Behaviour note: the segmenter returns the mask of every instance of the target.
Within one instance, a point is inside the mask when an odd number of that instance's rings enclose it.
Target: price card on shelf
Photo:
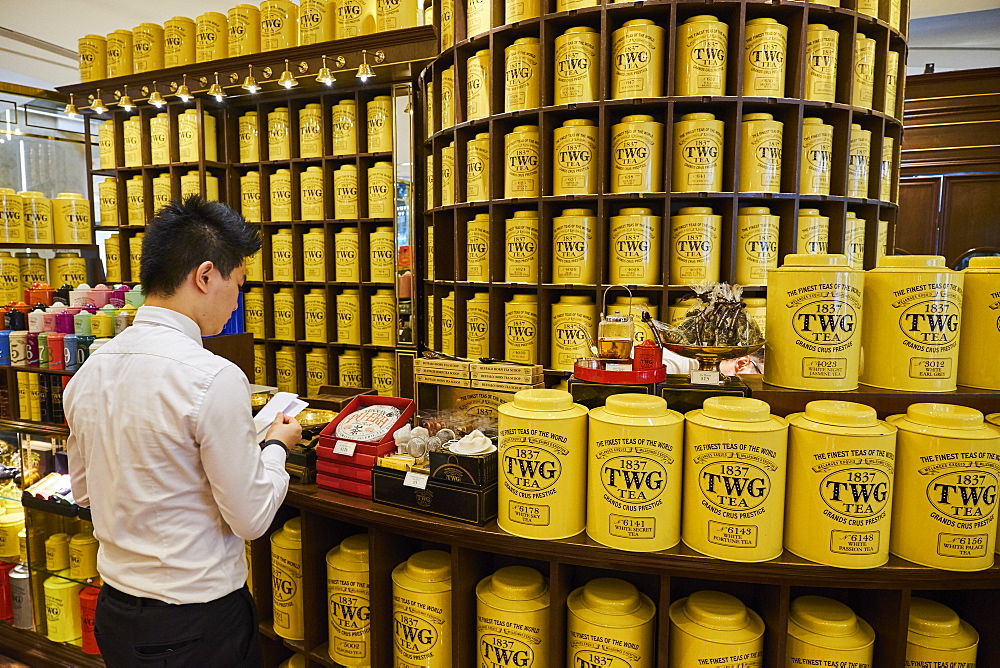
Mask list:
[[[403,486],[412,487],[420,489],[425,489],[428,481],[429,476],[425,474],[417,473],[411,471],[406,473],[403,482]]]
[[[691,371],[691,380],[692,384],[715,385],[720,384],[720,373],[717,371]]]
[[[333,453],[351,457],[354,455],[357,444],[351,441],[339,440],[334,444]]]

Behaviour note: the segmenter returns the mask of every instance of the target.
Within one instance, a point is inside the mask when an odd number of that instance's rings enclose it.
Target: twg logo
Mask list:
[[[196,38],[197,42],[200,46],[204,46],[213,44],[216,40],[217,36],[215,32],[211,31],[198,32]]]
[[[819,300],[803,304],[792,316],[794,332],[803,340],[811,344],[830,345],[846,342],[852,338],[856,330],[857,318],[855,310],[849,303],[831,300]]]
[[[591,63],[591,59],[584,53],[577,51],[570,51],[557,61],[556,66],[556,71],[558,76],[570,80],[587,76]]]
[[[692,50],[692,59],[698,64],[705,67],[718,67],[724,64],[726,57],[725,45],[713,39],[709,39],[699,42]]]
[[[262,18],[261,25],[262,34],[274,34],[280,31],[284,24],[284,19],[280,16],[270,16],[266,18]]]
[[[902,312],[899,321],[900,330],[910,339],[920,344],[938,346],[947,344],[957,339],[959,327],[959,306],[949,301],[937,300],[926,300],[912,305]]]
[[[537,171],[539,158],[537,152],[521,150],[523,151],[517,151],[508,157],[508,164],[511,171],[516,174],[529,174]]]
[[[588,166],[592,160],[593,154],[589,147],[584,144],[575,142],[566,144],[557,154],[557,160],[560,166],[565,169],[576,169]]]
[[[272,571],[272,585],[273,595],[276,602],[286,602],[291,600],[294,596],[297,589],[295,579],[285,570],[275,565]],[[282,369],[278,369],[279,375]]]
[[[829,508],[839,515],[856,518],[870,517],[882,512],[888,502],[890,491],[890,480],[887,474],[881,470],[868,468],[848,468],[831,473],[823,479],[820,485],[820,493],[823,500]]]
[[[614,150],[614,159],[616,164],[622,168],[627,168],[639,166],[648,160],[650,153],[650,146],[639,140],[625,140],[622,145]]]
[[[561,474],[561,462],[554,455],[543,449],[532,446],[518,446],[509,448],[504,452],[502,467],[508,482],[519,489],[529,492],[539,492],[549,488],[557,482]]]
[[[507,249],[507,257],[513,259],[521,259],[531,256],[537,249],[537,245],[535,241],[529,239],[525,240],[514,240],[508,241],[506,245]]]
[[[343,631],[358,631],[369,627],[370,617],[369,600],[355,595],[347,595],[334,593],[329,598],[330,623]]]
[[[650,251],[650,244],[648,239],[630,239],[626,238],[617,240],[614,245],[615,251],[619,258],[626,259],[635,259],[644,257]]]
[[[927,488],[927,496],[934,508],[948,517],[964,520],[990,517],[997,504],[997,477],[988,471],[975,470],[962,472],[952,472],[939,476],[931,481]]]
[[[532,665],[534,656],[530,647],[525,643],[517,639],[491,634],[484,634],[480,640],[480,666],[488,668],[499,668],[508,667],[525,668]]]
[[[721,152],[720,147],[716,142],[711,139],[700,137],[691,140],[682,146],[681,153],[684,163],[690,167],[698,167],[712,164],[719,159]]]
[[[766,499],[770,490],[770,479],[764,470],[754,465],[745,463],[714,462],[702,468],[698,477],[700,488],[705,499],[714,506],[728,510],[733,509],[741,511],[751,510],[761,505]]]
[[[396,612],[393,617],[394,638],[397,647],[412,653],[423,653],[432,649],[438,640],[438,632],[431,623],[421,617],[403,612]]]
[[[506,64],[505,77],[507,85],[517,87],[527,85],[530,80],[533,76],[534,68],[534,61],[511,60]]]
[[[834,73],[837,60],[835,49],[823,48],[812,54],[807,57],[807,67],[818,74],[824,75]]]
[[[761,69],[768,70],[777,70],[783,66],[785,58],[783,45],[779,44],[766,43],[761,45],[758,49],[752,50],[749,55],[749,62],[753,65]]]
[[[587,650],[578,652],[573,657],[572,664],[573,668],[631,668],[631,664],[624,660],[614,656],[602,653]]]
[[[657,498],[663,491],[667,482],[667,471],[659,462],[647,458],[625,457],[612,457],[601,467],[601,482],[606,492],[617,500],[632,502],[647,502]]]
[[[338,4],[337,11],[339,17],[346,20],[351,20],[356,19],[361,16],[362,10],[360,5],[358,2],[349,0],[348,4]]]
[[[680,236],[675,243],[675,251],[681,259],[691,261],[708,261],[710,257],[712,249],[712,244],[710,239],[703,237],[701,233],[691,233]]]
[[[768,166],[776,162],[780,163],[782,155],[782,150],[780,145],[774,146],[769,146],[765,145],[760,147],[756,151],[756,156],[759,163],[763,166]]]
[[[776,240],[753,238],[747,240],[745,244],[745,251],[749,256],[757,258],[762,262],[768,261],[777,253],[778,243]]]
[[[634,72],[642,69],[646,67],[651,59],[649,50],[644,45],[627,45],[623,51],[615,57],[615,66],[620,74],[625,74]]]
[[[580,259],[586,251],[587,245],[583,236],[575,234],[564,234],[559,238],[555,239],[553,243],[555,257],[561,261],[574,261]]]
[[[506,320],[506,338],[509,343],[520,344],[527,343],[533,341],[536,333],[536,328],[534,323],[528,319],[516,317]]]

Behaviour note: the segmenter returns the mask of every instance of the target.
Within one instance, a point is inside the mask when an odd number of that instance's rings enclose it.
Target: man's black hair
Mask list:
[[[205,200],[196,194],[182,200],[173,200],[159,211],[146,228],[142,248],[140,278],[145,295],[172,296],[191,271],[206,261],[211,261],[225,279],[250,256],[260,250],[262,243],[259,232],[238,213],[223,203]]]

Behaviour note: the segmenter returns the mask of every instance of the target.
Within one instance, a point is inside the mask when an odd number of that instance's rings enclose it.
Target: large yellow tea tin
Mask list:
[[[991,390],[1000,390],[1000,377],[993,368],[996,352],[1000,347],[1000,320],[998,316],[1000,305],[1000,257],[974,257],[969,260],[968,267],[963,273],[966,296],[962,311],[962,325],[960,338],[957,379],[958,385]]]
[[[466,160],[467,173],[466,184],[466,201],[472,202],[489,200],[490,196],[489,179],[490,181],[489,138],[489,133],[478,133],[475,138],[468,141],[466,147],[467,151]]]
[[[847,211],[845,219],[844,232],[843,251],[844,255],[848,258],[848,262],[851,267],[857,269],[863,269],[865,250],[865,234],[866,220],[859,218],[853,211]]]
[[[466,344],[466,357],[474,359],[489,357],[489,331],[490,327],[489,294],[485,292],[477,292],[466,302],[466,329],[467,333]]]
[[[358,227],[348,227],[334,234],[335,274],[335,280],[339,282],[358,282],[360,278],[360,269],[358,237]]]
[[[452,664],[452,607],[451,554],[438,550],[428,550],[416,553],[392,570],[393,609],[393,632],[394,666],[421,666],[425,668],[450,668]]]
[[[598,32],[589,26],[577,26],[568,29],[554,39],[554,104],[559,105],[595,101],[598,96],[600,36]]]
[[[416,0],[384,0],[376,3],[376,31],[380,33],[386,31],[412,27],[417,25],[417,5]],[[442,13],[444,10],[444,3],[442,3]]]
[[[199,15],[196,19],[196,62],[201,63],[227,58],[229,49],[228,44],[228,23],[226,14],[210,11]]]
[[[332,119],[333,155],[348,155],[358,152],[357,139],[357,107],[354,99],[343,99],[332,107]]]
[[[390,219],[394,217],[395,209],[395,187],[393,167],[392,163],[387,161],[379,161],[369,168],[367,174],[367,194],[368,218],[379,219]]]
[[[99,124],[98,129],[99,164],[101,169],[114,169],[117,165],[116,145],[115,136],[114,123],[111,119]]]
[[[685,416],[684,463],[684,494],[682,526],[682,539],[687,546],[704,554],[729,561],[755,562],[773,559],[781,554],[785,496],[787,423],[784,419],[770,414],[769,404],[747,397],[719,396],[706,399],[702,409],[688,412]]]
[[[533,364],[537,361],[538,302],[538,295],[528,294],[517,294],[504,304],[504,340],[505,344],[504,353],[506,359],[517,362]]]
[[[504,197],[508,198],[519,197],[538,197],[540,188],[539,168],[540,162],[540,150],[538,125],[521,125],[515,127],[511,133],[506,134],[504,138],[505,148]]]
[[[871,132],[862,128],[859,124],[852,124],[850,137],[849,148],[847,196],[851,197],[864,198],[868,197],[870,167],[871,157]]]
[[[440,350],[448,355],[455,356],[455,297],[453,291],[449,291],[440,299],[441,311],[440,323],[441,327],[441,337]]]
[[[339,7],[338,3],[327,0],[300,0],[299,7],[297,40],[299,46],[304,46],[329,41],[335,38],[335,23],[339,16],[337,11]],[[351,16],[358,16],[357,21],[362,27],[362,32],[374,32],[375,26],[375,19],[374,2],[360,2],[351,6]]]
[[[759,668],[763,665],[764,649],[763,645],[764,623],[759,615],[745,606],[738,598],[719,591],[703,590],[691,594],[672,603],[669,610],[670,626],[669,659],[672,666],[690,666],[717,665],[732,668],[736,667]]]
[[[799,193],[805,195],[829,195],[831,183],[833,144],[833,126],[823,123],[823,119],[816,117],[803,117],[800,164]]]
[[[675,78],[675,94],[679,96],[725,96],[728,41],[728,25],[711,15],[699,15],[688,18],[677,29],[677,46]]]
[[[133,65],[134,73],[137,74],[164,69],[164,28],[156,23],[143,23],[133,28]]]
[[[268,158],[273,161],[291,159],[291,146],[289,112],[288,107],[277,107],[267,114],[268,148]]]
[[[124,76],[129,76],[133,74],[133,36],[131,30],[119,29],[107,35],[107,77],[112,78]]]
[[[804,99],[828,102],[836,102],[836,96],[839,33],[824,24],[808,24],[806,42],[805,65]]]
[[[863,357],[860,381],[865,384],[895,390],[933,392],[953,392],[956,387],[964,276],[947,268],[943,256],[883,256],[876,268],[867,272],[865,280],[864,312],[867,320],[862,341]]]
[[[466,15],[466,36],[470,39],[475,36],[488,31],[492,28],[492,2],[489,0],[470,0],[467,2]]]
[[[476,52],[472,57],[468,58],[466,74],[467,83],[466,112],[465,116],[466,120],[475,120],[489,116],[491,112],[490,97],[491,86],[490,65],[490,49],[484,49]]]
[[[272,309],[274,338],[286,341],[297,341],[296,331],[297,317],[299,312],[296,308],[293,288],[282,288],[275,291],[272,296]]]
[[[262,222],[262,216],[261,207],[260,176],[258,171],[250,171],[240,177],[240,196],[241,212],[244,218],[249,222]]]
[[[720,278],[722,217],[715,214],[710,207],[697,206],[680,208],[677,215],[671,216],[669,282],[673,285],[691,285],[706,281],[718,282]]]
[[[595,283],[597,274],[595,241],[597,219],[592,209],[564,209],[561,214],[552,219],[552,283]]]
[[[455,85],[455,67],[451,66],[443,70],[440,77],[441,95],[441,124],[443,128],[449,128],[455,125],[457,121],[457,93]]]
[[[894,160],[894,138],[885,136],[883,140],[879,174],[879,199],[885,202],[889,202],[894,201],[892,194],[894,183],[893,174]]]
[[[355,289],[348,289],[336,296],[337,334],[338,343],[360,344],[360,298],[359,291]]]
[[[993,566],[997,527],[997,492],[1000,473],[1000,429],[985,423],[982,413],[975,409],[949,404],[917,403],[909,406],[905,415],[892,415],[887,420],[897,428],[897,468],[894,499],[897,509],[906,509],[893,515],[889,550],[892,554],[924,566],[952,571],[977,571]]]
[[[228,54],[229,58],[258,53],[261,49],[261,28],[260,11],[257,6],[250,4],[240,4],[228,9],[227,18],[229,35],[228,44]]]
[[[829,224],[829,217],[821,215],[819,209],[800,209],[797,220],[796,243],[796,254],[827,254],[828,248]]]
[[[125,167],[134,167],[142,165],[141,121],[138,117],[126,118],[123,123],[124,153]]]
[[[768,207],[751,206],[738,208],[737,225],[736,267],[735,282],[744,285],[767,285],[767,273],[777,268],[780,219],[778,215],[772,215]]]
[[[394,346],[396,342],[396,304],[394,291],[390,289],[379,289],[370,297],[371,329],[370,342],[375,345]],[[454,354],[452,345],[452,350],[447,352]]]
[[[513,401],[499,406],[499,455],[498,526],[509,533],[527,538],[551,540],[575,536],[585,529],[586,522],[587,457],[585,450],[580,446],[587,438],[587,408],[574,402],[571,393],[558,390],[530,389],[516,393]]]
[[[789,501],[785,525],[784,548],[800,557],[829,566],[859,569],[883,566],[888,559],[896,444],[896,428],[877,419],[876,411],[869,406],[845,401],[818,400],[807,403],[804,412],[790,415],[787,496]]]
[[[107,51],[107,40],[105,36],[91,34],[78,39],[78,53],[79,69],[82,82],[86,82],[108,78]]]
[[[609,282],[613,284],[643,285],[660,284],[660,235],[662,224],[662,217],[653,215],[650,208],[625,207],[610,219],[610,241]]]
[[[163,165],[170,162],[168,119],[168,114],[161,113],[149,119],[149,126],[150,163],[154,165]]]
[[[282,528],[272,533],[270,538],[271,548],[274,632],[281,637],[292,640],[304,640],[303,578],[302,565],[302,539],[300,518],[296,517],[286,521]]]
[[[680,413],[668,409],[666,401],[658,396],[626,393],[609,396],[604,406],[591,410],[589,415],[587,535],[598,543],[628,551],[657,551],[671,548],[680,541],[681,478],[684,420]]]
[[[192,170],[180,177],[180,190],[182,199],[192,195],[198,194],[208,200],[218,201],[219,197],[219,191],[218,178],[210,173],[205,173],[205,188],[202,192],[201,185],[201,173],[196,170]]]
[[[439,29],[441,46],[441,50],[449,49],[454,46],[455,38],[455,0],[440,0],[441,5],[440,24]]]
[[[22,218],[25,231],[25,242],[30,244],[35,243],[49,244],[53,242],[52,204],[41,192],[33,191],[23,191],[18,193],[22,199]]]
[[[852,100],[853,106],[869,109],[873,109],[873,97],[876,61],[876,41],[860,33],[855,34],[854,51],[853,88]]]
[[[386,351],[375,354],[371,359],[371,387],[377,391],[380,396],[397,396],[398,390],[398,377],[394,353]]]
[[[505,49],[505,111],[515,111],[540,107],[540,43],[538,37],[523,37],[515,40],[513,44]]]
[[[649,192],[661,190],[663,178],[662,146],[663,124],[655,121],[652,115],[630,115],[623,118],[621,122],[612,126],[611,142],[610,185],[612,193]]]
[[[346,350],[338,356],[338,384],[347,387],[362,387],[362,372],[360,351],[356,350]]]
[[[393,228],[389,226],[377,227],[369,236],[370,274],[370,281],[378,283],[393,283],[396,274],[395,253],[395,240]]]
[[[456,185],[455,172],[455,155],[454,142],[450,142],[441,148],[441,206],[447,206],[455,204],[455,199],[456,195],[455,190]]]
[[[82,633],[82,626],[80,613],[79,594],[83,587],[81,583],[69,579],[69,568],[45,579],[43,585],[45,618],[48,639],[54,642],[67,643],[79,643]]]
[[[52,223],[54,234],[55,244],[90,244],[92,234],[89,202],[79,193],[58,193],[56,197],[51,200],[52,212]]]
[[[467,251],[467,265],[466,280],[474,282],[485,282],[489,281],[490,218],[488,213],[477,213],[467,224],[467,241],[466,245]]]
[[[601,666],[609,668],[652,668],[654,653],[654,623],[656,608],[652,600],[630,583],[616,578],[597,578],[572,591],[567,599],[567,666]]]
[[[553,131],[553,195],[569,195],[596,194],[598,177],[598,129],[594,121],[587,119],[569,119]],[[654,163],[658,163],[662,174],[662,160],[660,156],[653,157],[649,152],[649,147],[642,148],[638,145],[647,138],[644,133],[649,129],[662,135],[662,124],[652,123],[633,130],[640,135],[636,138],[628,139],[622,136],[622,149],[626,150],[624,144],[629,143],[636,147],[634,153],[646,150],[644,158],[623,156],[621,164],[638,172],[640,177],[654,167]],[[613,165],[612,183],[618,182],[615,174],[621,174],[621,167],[617,168]],[[644,161],[647,169],[642,169],[639,163]],[[648,128],[655,124],[658,128]],[[651,120],[651,116],[642,117]]]
[[[356,165],[345,164],[334,171],[334,220],[350,220],[359,218],[358,174]]]
[[[801,596],[791,602],[788,621],[785,665],[790,667],[800,665],[820,665],[824,663],[855,668],[874,668],[872,661],[876,633],[866,621],[858,617],[848,606],[832,599],[820,596]]]
[[[299,110],[298,117],[299,140],[298,147],[298,158],[318,158],[323,155],[322,136],[322,112],[320,103],[309,103]]]
[[[239,117],[238,125],[239,157],[240,162],[255,162],[259,161],[259,140],[258,115],[256,111],[249,111]]]
[[[883,104],[883,109],[885,113],[892,117],[897,117],[896,110],[898,91],[898,76],[900,52],[890,50],[887,55],[886,72],[885,92]]]
[[[329,639],[328,654],[333,661],[346,666],[365,666],[371,663],[370,625],[369,562],[369,539],[367,534],[357,534],[344,539],[340,544],[329,551],[326,556],[327,572],[328,628]]]
[[[300,208],[299,219],[305,221],[320,221],[325,219],[324,175],[322,166],[310,166],[299,173],[299,196]]]
[[[287,346],[281,346],[275,350],[274,356],[275,362],[275,384],[279,389],[279,391],[295,393],[298,393],[297,379],[296,352],[294,348]]]
[[[513,217],[506,220],[505,235],[505,282],[534,283],[538,282],[539,250],[539,221],[537,211],[515,211]]]
[[[550,346],[550,368],[569,371],[573,370],[576,359],[591,356],[588,344],[587,335],[592,339],[596,337],[598,318],[597,308],[591,297],[583,295],[563,295],[558,302],[551,305],[551,316],[552,324]]]
[[[270,220],[276,222],[290,222],[292,217],[291,173],[289,169],[279,169],[269,178],[270,192]]]
[[[612,33],[611,52],[612,67],[609,99],[615,99],[646,97],[660,97],[663,93],[663,65],[665,56],[666,30],[649,19],[633,19],[625,22],[623,26]]]
[[[516,666],[520,668],[542,668],[549,665],[549,634],[550,598],[547,579],[535,569],[523,566],[507,566],[480,581],[476,587],[477,607],[477,665],[481,667],[500,666]]]
[[[947,666],[957,668],[975,668],[976,663],[979,635],[971,625],[960,618],[952,609],[937,601],[914,596],[910,600],[905,667],[914,668],[925,666]]]
[[[762,113],[745,114],[741,126],[741,146],[739,190],[743,192],[763,192],[776,193],[781,191],[781,172],[783,123],[774,120],[772,114]]]
[[[864,273],[852,269],[843,255],[808,255],[795,254],[786,256],[784,265],[768,273],[766,365],[763,382],[781,387],[805,390],[847,391],[857,388],[861,347],[862,297],[868,298]]]
[[[299,6],[289,0],[263,0],[260,4],[260,21],[261,51],[269,51],[297,46],[297,27]]]
[[[303,297],[304,340],[319,343],[324,343],[328,341],[327,332],[327,322],[326,318],[327,308],[326,292],[322,289],[311,289]],[[323,353],[325,361],[325,350]]]
[[[505,23],[509,24],[533,18],[538,17],[540,13],[541,0],[511,0],[504,3],[505,9]]]
[[[746,21],[743,70],[743,87],[742,94],[746,96],[779,98],[784,97],[787,50],[787,27],[773,18],[757,18]]]
[[[682,115],[681,120],[674,123],[673,133],[672,192],[717,192],[722,190],[724,122],[716,119],[713,114],[704,111]]]
[[[366,106],[367,116],[367,151],[371,153],[386,152],[392,151],[393,145],[392,104],[391,96],[381,95],[368,102]]]
[[[23,205],[22,198],[12,188],[0,188],[0,242],[7,243],[23,243],[25,233],[23,221]]]

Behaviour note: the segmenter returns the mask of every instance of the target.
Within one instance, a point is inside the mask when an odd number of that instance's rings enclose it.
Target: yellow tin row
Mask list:
[[[307,394],[313,394],[323,385],[331,383],[346,387],[363,387],[361,350],[345,350],[337,355],[337,371],[335,375],[329,364],[326,348],[313,348],[304,354],[305,367],[299,367],[296,361],[296,351],[292,348],[283,346],[275,350],[274,357],[275,363],[274,376],[285,391],[298,392],[299,369],[304,368]],[[382,396],[393,396],[397,390],[397,380],[395,362],[392,354],[385,352],[372,356],[369,368],[371,384],[380,388]],[[254,353],[255,383],[269,386],[268,373],[271,368],[264,344],[255,342]]]
[[[10,188],[0,188],[0,243],[49,244],[89,244],[92,236],[90,210],[90,202],[78,193],[59,193],[52,199],[37,191],[16,191]]]
[[[161,113],[151,118],[145,126],[142,118],[135,116],[122,120],[122,150],[120,158],[117,150],[115,120],[103,121],[98,127],[99,164],[101,169],[198,162],[203,154],[206,161],[216,161],[218,157],[216,118],[208,113],[200,113],[195,109],[187,109],[176,116],[173,131],[176,142],[176,150],[170,143],[170,122],[168,113]]]

